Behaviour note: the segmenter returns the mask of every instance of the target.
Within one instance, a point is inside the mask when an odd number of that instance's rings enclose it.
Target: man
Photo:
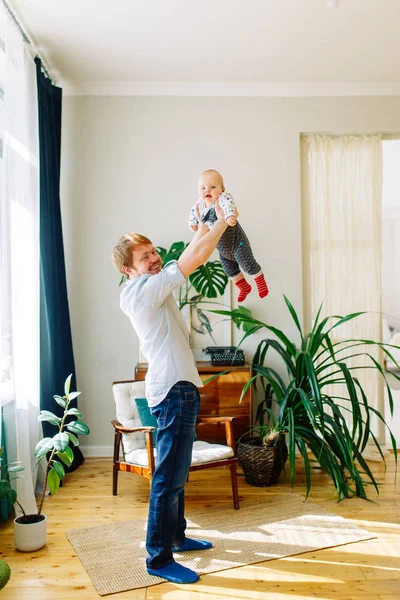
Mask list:
[[[182,285],[187,277],[209,258],[227,227],[223,212],[217,201],[217,220],[211,230],[200,221],[198,230],[178,261],[172,261],[162,268],[160,256],[148,238],[137,234],[127,234],[120,239],[113,252],[113,261],[116,268],[128,278],[121,294],[120,307],[129,318],[140,340],[142,352],[149,364],[146,380],[146,394],[151,413],[157,417],[157,459],[151,487],[146,542],[148,554],[146,561],[148,573],[176,583],[194,583],[200,578],[197,573],[174,561],[173,552],[212,548],[212,543],[185,537],[186,522],[184,516],[184,488],[190,467],[196,420],[200,407],[200,398],[197,388],[203,385],[198,373],[194,357],[190,347],[188,331],[172,293],[174,289]]]

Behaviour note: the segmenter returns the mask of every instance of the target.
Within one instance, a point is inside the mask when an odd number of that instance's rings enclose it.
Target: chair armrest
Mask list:
[[[225,423],[232,422],[234,421],[236,417],[232,416],[210,416],[206,417],[198,417],[197,420],[197,424],[208,423],[206,424],[215,423]]]
[[[153,427],[147,427],[148,431],[145,432],[146,438],[146,448],[148,463],[149,468],[152,475],[154,474],[155,466],[154,455],[154,451],[153,436],[151,432],[151,430],[155,430],[155,428]]]
[[[233,422],[236,418],[232,416],[210,416],[208,417],[198,417],[197,422],[198,425],[207,424],[224,424],[225,426],[226,439],[227,445],[231,447],[235,452],[235,442],[234,437]]]
[[[123,426],[120,422],[116,420],[112,420],[111,422],[115,429],[120,432],[123,433],[135,433],[143,431],[144,432],[151,432],[155,430],[157,428],[150,426],[146,426],[131,428],[127,428]]]
[[[146,441],[146,449],[149,468],[152,475],[155,469],[153,438],[152,433],[156,428],[151,426],[143,427],[128,428],[123,426],[120,422],[116,420],[112,420],[111,422],[115,430],[114,459],[115,464],[118,460],[120,442],[123,448],[122,437],[121,433],[130,433],[145,432]],[[125,461],[125,452],[123,449],[124,457]]]

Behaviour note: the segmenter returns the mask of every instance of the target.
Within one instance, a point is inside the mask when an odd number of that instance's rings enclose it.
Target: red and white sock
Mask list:
[[[244,277],[234,283],[239,288],[240,292],[238,298],[238,302],[243,302],[252,289],[250,285],[246,280]]]
[[[264,275],[262,272],[261,274],[254,278],[254,280],[257,286],[258,293],[260,298],[263,298],[267,296],[269,292],[267,284],[265,280]]]

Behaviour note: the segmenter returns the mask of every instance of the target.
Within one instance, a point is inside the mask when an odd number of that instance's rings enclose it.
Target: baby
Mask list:
[[[189,226],[191,230],[196,231],[198,226],[197,209],[201,220],[211,228],[217,219],[214,203],[219,199],[219,203],[225,215],[226,220],[229,226],[222,236],[217,246],[221,263],[225,273],[236,285],[239,289],[238,302],[243,302],[251,290],[251,286],[246,280],[241,270],[253,277],[257,287],[259,296],[264,299],[269,292],[261,267],[256,261],[253,255],[250,243],[243,229],[237,221],[237,210],[232,196],[225,191],[222,176],[216,171],[211,169],[205,171],[200,175],[198,184],[199,192],[199,198],[196,203],[191,209],[189,219]]]

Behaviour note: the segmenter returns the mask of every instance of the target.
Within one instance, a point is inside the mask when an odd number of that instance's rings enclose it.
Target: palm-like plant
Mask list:
[[[389,430],[397,467],[397,453],[396,442],[381,413],[369,403],[367,396],[356,374],[358,369],[377,369],[384,379],[387,389],[391,414],[393,415],[393,398],[383,369],[377,360],[365,350],[366,345],[378,345],[392,361],[397,364],[390,352],[392,346],[371,340],[350,339],[338,341],[332,340],[332,331],[341,325],[360,316],[362,312],[341,316],[321,318],[321,306],[318,312],[311,333],[304,334],[295,310],[285,295],[285,301],[299,333],[299,343],[293,342],[279,329],[245,314],[234,311],[213,311],[244,323],[248,328],[239,345],[248,337],[264,328],[274,334],[275,338],[266,338],[259,342],[252,363],[254,375],[243,387],[242,398],[249,386],[260,381],[272,391],[272,404],[276,404],[277,411],[265,400],[261,412],[268,415],[271,429],[287,437],[290,480],[294,486],[296,458],[300,455],[304,461],[307,497],[310,491],[312,465],[322,468],[331,478],[337,490],[338,501],[355,496],[367,499],[366,485],[371,483],[379,494],[378,485],[363,455],[368,442],[372,440],[384,461],[384,456],[379,443],[371,428],[371,417],[376,416]],[[282,377],[278,371],[264,363],[270,349],[275,351],[281,358],[288,377]],[[368,366],[349,366],[346,361],[360,355],[368,356],[371,362]],[[340,397],[331,387],[339,383],[345,391]],[[359,353],[360,346],[364,347],[363,351]],[[314,458],[309,458],[310,451]]]

